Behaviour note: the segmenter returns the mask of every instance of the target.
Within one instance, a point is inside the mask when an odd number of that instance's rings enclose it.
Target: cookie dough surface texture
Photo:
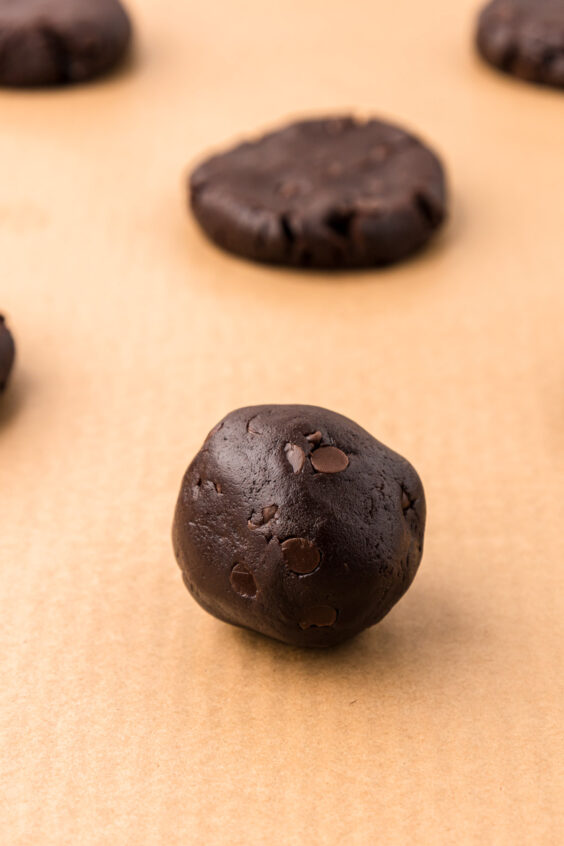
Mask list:
[[[174,550],[188,590],[203,608],[225,622],[252,629],[284,642],[298,646],[323,647],[340,643],[382,619],[409,588],[421,560],[425,519],[425,500],[421,481],[411,465],[348,418],[321,408],[299,405],[248,407],[232,412],[212,430],[184,476],[177,505],[173,529]]]
[[[564,0],[494,0],[485,7],[480,16],[477,33],[477,49],[490,64],[516,77],[532,82],[560,88],[564,87]]]
[[[12,335],[8,329],[3,316],[0,314],[0,393],[4,391],[7,385],[12,369],[15,356],[15,347]]]
[[[446,212],[446,185],[442,166],[436,155],[417,138],[397,126],[377,120],[360,121],[350,116],[301,121],[210,158],[195,169],[190,180],[190,203],[195,216],[208,236],[222,248],[252,260],[292,266],[334,269],[385,265],[402,259],[424,246],[443,222]]]
[[[119,0],[0,0],[0,84],[7,86],[50,86],[82,82],[105,73],[120,61],[126,52],[131,39],[131,22]]]

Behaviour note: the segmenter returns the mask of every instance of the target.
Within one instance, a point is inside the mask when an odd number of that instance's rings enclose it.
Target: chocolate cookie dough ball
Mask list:
[[[418,568],[422,554],[426,504],[421,481],[411,465],[348,418],[322,408],[298,405],[244,407],[231,413],[214,428],[184,475],[172,530],[174,549],[186,586],[201,606],[221,620],[257,631],[284,642],[298,646],[325,647],[340,643],[381,620],[408,589]]]
[[[251,260],[303,268],[323,268],[331,270],[379,266],[399,261],[421,249],[441,227],[447,212],[447,190],[444,169],[436,154],[416,137],[397,126],[375,119],[363,121],[349,116],[300,121],[206,159],[191,175],[189,188],[191,209],[203,230],[218,246]]]
[[[486,61],[495,67],[507,73],[530,82],[564,88],[564,0],[491,0],[480,14],[476,38],[478,50]]]
[[[4,391],[6,387],[12,369],[15,356],[15,347],[13,338],[5,323],[4,317],[0,314],[0,393]]]
[[[105,73],[120,61],[126,52],[131,38],[131,22],[119,0],[0,0],[0,86],[49,86],[83,82]]]

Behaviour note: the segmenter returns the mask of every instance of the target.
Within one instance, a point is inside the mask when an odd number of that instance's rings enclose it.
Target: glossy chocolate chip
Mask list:
[[[337,618],[337,612],[335,608],[328,606],[314,606],[305,610],[302,615],[302,618],[299,624],[301,629],[305,630],[314,627],[329,627],[333,626]]]
[[[302,448],[295,444],[287,443],[285,447],[285,453],[294,473],[298,473],[302,470],[305,460],[305,454]]]
[[[244,565],[239,563],[234,566],[231,572],[230,580],[233,588],[240,595],[247,598],[254,598],[257,592],[257,586],[254,577]]]
[[[249,521],[249,528],[255,529],[269,522],[276,514],[278,509],[277,505],[273,504],[263,508],[260,512],[255,513]]]
[[[311,444],[316,446],[320,444],[322,440],[322,434],[319,430],[312,433],[307,435],[306,434],[306,438]]]
[[[349,466],[349,460],[346,454],[338,448],[333,446],[327,446],[316,449],[311,456],[311,462],[315,470],[321,473],[332,474],[344,471]]]
[[[283,542],[281,546],[284,562],[289,569],[294,572],[303,575],[311,573],[318,567],[320,560],[320,554],[315,544],[305,538],[292,538]]]

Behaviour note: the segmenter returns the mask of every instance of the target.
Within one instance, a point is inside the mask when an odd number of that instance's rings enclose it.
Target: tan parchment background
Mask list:
[[[0,412],[0,614],[2,681],[1,840],[6,846],[192,844],[247,846],[462,844],[555,846],[562,842],[563,565],[564,301],[564,95],[513,82],[482,66],[471,50],[474,0],[353,0],[245,0],[214,2],[131,0],[138,31],[137,59],[128,70],[98,84],[64,92],[0,92],[0,307],[9,317],[20,345],[17,374]],[[427,488],[429,515],[425,560],[411,592],[381,626],[332,653],[303,653],[230,628],[205,615],[183,590],[168,533],[181,474],[211,425],[235,406],[269,401],[318,403],[348,414],[415,463]],[[419,259],[385,272],[329,278],[252,266],[220,253],[204,240],[185,212],[182,174],[202,152],[300,113],[350,110],[397,118],[433,142],[448,162],[453,192],[452,221],[434,247]]]

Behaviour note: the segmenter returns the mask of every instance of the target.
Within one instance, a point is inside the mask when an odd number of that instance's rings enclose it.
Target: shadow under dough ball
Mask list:
[[[7,385],[10,374],[13,366],[15,355],[15,347],[13,338],[5,323],[4,317],[0,314],[0,393],[4,391]]]
[[[173,545],[186,587],[203,608],[225,622],[251,629],[289,644],[306,647],[327,647],[345,640],[380,621],[409,588],[421,560],[425,519],[425,499],[421,482],[412,465],[346,417],[319,407],[296,405],[275,405],[244,408],[230,413],[212,431],[184,475],[173,525]]]
[[[194,215],[211,240],[228,251],[256,261],[292,266],[333,269],[378,266],[401,260],[424,246],[443,222],[446,212],[446,185],[442,166],[436,155],[418,139],[398,127],[376,120],[360,121],[351,116],[301,121],[208,159],[193,171],[189,184],[190,202]]]
[[[130,20],[119,0],[0,0],[0,84],[6,86],[49,86],[83,82],[107,72],[122,59],[130,43],[132,30]]]
[[[491,65],[516,77],[532,82],[560,88],[564,86],[564,0],[492,0],[480,14],[477,33],[477,44],[479,52]]]

